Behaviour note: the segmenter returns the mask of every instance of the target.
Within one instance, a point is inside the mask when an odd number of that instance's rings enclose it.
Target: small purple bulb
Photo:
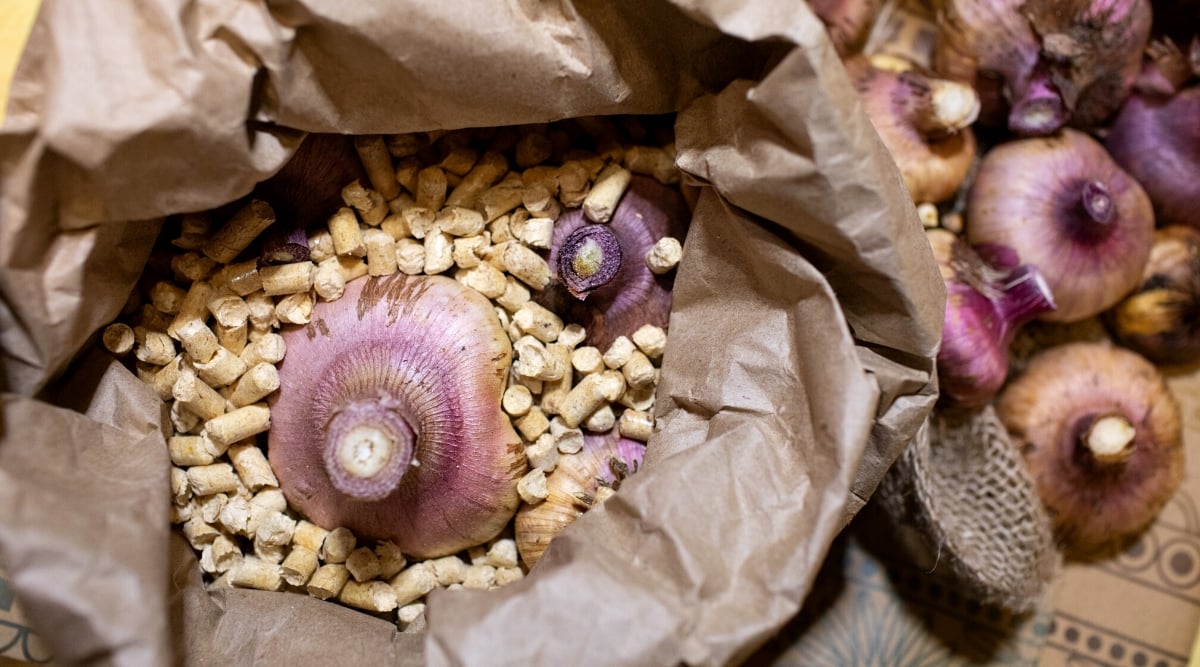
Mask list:
[[[570,233],[560,247],[557,258],[557,271],[567,290],[577,299],[584,300],[592,291],[609,283],[616,277],[622,267],[623,255],[618,238],[606,225],[590,224],[581,227]]]

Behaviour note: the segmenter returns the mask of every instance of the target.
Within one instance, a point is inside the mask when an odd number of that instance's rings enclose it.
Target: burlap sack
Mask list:
[[[983,602],[1001,605],[1018,612],[1031,610],[1039,603],[1062,562],[1048,519],[1019,451],[1011,443],[1007,432],[990,405],[978,411],[937,411],[885,477],[878,496],[881,505],[897,524],[914,528],[921,541],[911,555],[932,568],[947,569]]]

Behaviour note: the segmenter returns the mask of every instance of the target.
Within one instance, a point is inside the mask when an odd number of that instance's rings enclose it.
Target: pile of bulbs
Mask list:
[[[880,3],[867,0],[811,3],[827,24],[867,113],[896,162],[921,216],[948,290],[938,370],[941,397],[937,410],[968,414],[992,405],[1022,454],[1067,553],[1094,555],[1120,545],[1147,527],[1181,484],[1184,467],[1180,409],[1157,366],[1200,360],[1200,68],[1200,23],[1200,10],[1182,3],[1141,0],[1033,0],[1020,4],[994,0],[950,0],[938,14],[936,40],[928,68],[896,56],[858,54]],[[1009,358],[1018,334],[1033,327],[1067,328],[1096,321],[1108,335],[1044,346],[1030,359]]]

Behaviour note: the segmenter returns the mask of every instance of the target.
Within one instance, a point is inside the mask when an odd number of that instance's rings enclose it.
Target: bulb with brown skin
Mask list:
[[[615,429],[605,434],[584,434],[584,447],[576,454],[561,456],[555,468],[547,477],[548,498],[537,505],[523,505],[517,513],[514,526],[518,551],[527,567],[532,568],[545,552],[552,540],[596,503],[602,486],[616,492],[626,477],[637,472],[641,466],[646,444],[621,437]]]
[[[961,83],[931,77],[914,70],[902,71],[879,67],[864,56],[846,60],[846,70],[874,127],[895,161],[914,202],[942,202],[953,196],[966,177],[976,154],[975,138],[969,127],[977,118],[980,108],[980,99],[971,87]]]
[[[657,241],[663,237],[684,238],[691,214],[680,192],[649,177],[634,175],[610,222],[604,225],[589,223],[579,208],[563,213],[554,226],[549,262],[555,273],[555,281],[534,298],[544,306],[583,326],[587,332],[589,344],[604,350],[619,336],[628,336],[647,323],[666,329],[671,307],[674,272],[656,276],[645,264],[644,257]]]
[[[966,212],[966,237],[985,257],[997,247],[1014,254],[1020,263],[1034,265],[1050,285],[1057,309],[1039,316],[1045,321],[1072,322],[1099,314],[1119,301],[1138,284],[1153,242],[1154,218],[1150,202],[1141,186],[1116,165],[1102,145],[1084,133],[1067,129],[1051,137],[1013,140],[996,146],[985,154],[968,196]]]
[[[1200,36],[1192,38],[1190,47],[1186,52],[1168,37],[1152,40],[1147,46],[1144,61],[1133,87],[1134,94],[1168,97],[1185,88],[1190,81],[1200,75]]]
[[[1146,528],[1181,484],[1184,460],[1180,407],[1155,366],[1136,353],[1109,343],[1078,342],[1052,347],[1036,355],[1022,373],[1011,381],[997,399],[996,411],[1023,455],[1042,501],[1052,515],[1057,534],[1071,552],[1082,556],[1117,544]]]
[[[447,277],[394,275],[385,278],[366,278],[350,282],[341,299],[316,305],[311,324],[283,331],[288,353],[279,368],[280,388],[271,400],[272,426],[269,435],[269,459],[289,504],[311,521],[329,530],[342,525],[361,537],[392,540],[406,555],[435,558],[482,543],[501,532],[520,504],[515,483],[527,469],[523,445],[499,405],[512,355],[511,346],[487,298]]]
[[[1156,231],[1154,243],[1139,288],[1105,313],[1105,322],[1118,342],[1139,352],[1155,363],[1166,364],[1180,364],[1200,359],[1200,230],[1189,226],[1171,225]]]
[[[1088,128],[1100,124],[1114,112],[1128,94],[1140,67],[1141,56],[1150,34],[1151,12],[1148,0],[949,0],[938,16],[939,32],[934,54],[934,69],[944,76],[975,84],[985,102],[984,118],[1006,117],[1009,130],[1021,136],[1046,136],[1067,125]],[[986,89],[1003,91],[1003,98],[983,93]]]

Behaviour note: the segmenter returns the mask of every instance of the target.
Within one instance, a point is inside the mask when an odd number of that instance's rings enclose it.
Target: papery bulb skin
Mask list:
[[[1116,545],[1146,528],[1176,491],[1182,481],[1184,460],[1180,406],[1153,364],[1132,351],[1104,342],[1077,342],[1052,347],[1035,356],[1023,372],[1009,382],[996,401],[997,413],[1025,458],[1040,497],[1051,514],[1057,534],[1072,554],[1085,555]]]
[[[1192,40],[1190,53],[1186,52],[1169,38],[1151,40],[1147,47],[1145,58],[1133,87],[1134,95],[1145,95],[1163,97],[1169,97],[1186,88],[1190,80],[1200,75],[1200,35]]]
[[[1003,80],[1007,112],[994,108],[995,97],[979,92],[985,103],[983,118],[1006,117],[1009,129],[1020,136],[1046,136],[1066,125],[1090,129],[1106,120],[1128,95],[1141,64],[1141,56],[1150,35],[1151,11],[1148,0],[950,0],[939,16],[939,31],[933,66],[942,75],[983,87],[995,79]]]
[[[635,175],[606,228],[616,237],[620,251],[620,268],[612,278],[599,286],[592,286],[584,292],[585,300],[572,296],[565,281],[557,273],[551,285],[534,297],[539,303],[557,313],[563,314],[565,320],[582,325],[587,330],[588,344],[606,350],[619,336],[629,336],[643,325],[650,324],[666,329],[671,307],[674,272],[658,275],[651,272],[643,259],[656,242],[663,237],[685,238],[690,215],[686,202],[676,188],[663,185],[649,177]],[[567,239],[583,226],[595,224],[587,221],[579,208],[562,213],[555,225],[548,262],[552,268],[559,266],[559,253]],[[617,254],[609,252],[609,261]]]
[[[514,526],[516,543],[523,562],[532,569],[549,546],[552,540],[595,504],[600,487],[604,486],[616,492],[624,479],[640,470],[645,450],[645,444],[634,440],[624,438],[615,430],[601,434],[585,434],[583,447],[577,454],[560,456],[556,468],[547,476],[548,498],[537,505],[523,505],[517,513]]]
[[[284,228],[269,232],[264,240],[259,260],[259,266],[283,264],[308,261],[310,257],[310,249],[306,232],[304,228],[299,227],[289,230]]]
[[[358,536],[391,540],[410,557],[437,557],[485,542],[501,532],[520,504],[515,483],[527,469],[523,445],[499,405],[512,355],[511,346],[487,298],[447,277],[396,275],[383,278],[364,278],[348,283],[342,299],[316,304],[311,324],[283,331],[288,353],[279,367],[280,389],[271,400],[272,426],[268,442],[269,459],[289,504],[311,521],[327,529],[346,526]]]
[[[1003,385],[1008,373],[1008,347],[1020,327],[1038,315],[1053,310],[1054,303],[1048,287],[1034,268],[1025,265],[1003,270],[987,265],[971,247],[950,232],[935,229],[926,231],[948,291],[942,343],[937,362],[940,391],[948,403],[963,407],[980,407],[989,403]]]
[[[882,0],[809,0],[809,4],[815,15],[825,24],[828,35],[838,55],[844,58],[860,51],[883,4]]]
[[[1130,97],[1114,121],[1105,144],[1116,162],[1140,183],[1152,201],[1160,226],[1175,224],[1189,225],[1200,228],[1200,147],[1200,85],[1195,85],[1167,98],[1141,94]]]
[[[1185,225],[1171,225],[1158,230],[1138,289],[1105,313],[1105,322],[1117,341],[1159,364],[1182,364],[1200,359],[1200,230]]]
[[[1085,133],[1067,129],[1051,137],[1015,140],[996,146],[985,155],[968,196],[966,214],[966,237],[974,247],[1001,246],[1011,249],[1022,263],[1036,267],[1052,290],[1057,309],[1039,317],[1046,321],[1073,322],[1099,314],[1119,301],[1137,285],[1151,249],[1154,227],[1153,209],[1142,187],[1111,160],[1105,148]]]
[[[845,62],[847,72],[873,125],[896,163],[914,202],[942,202],[952,197],[965,179],[976,154],[976,142],[969,126],[977,118],[980,108],[979,96],[968,86],[956,82],[933,78],[916,71],[893,71],[877,67],[866,57],[855,57]]]
[[[1043,136],[1051,134],[1066,124],[1070,114],[1066,106],[1061,92],[1051,80],[1050,74],[1045,67],[1039,67],[1030,77],[1023,96],[1012,104],[1007,120],[1009,130],[1020,136]]]
[[[252,196],[269,202],[276,212],[277,219],[276,228],[289,231],[297,229],[304,230],[324,222],[344,204],[341,193],[344,187],[355,180],[367,182],[367,177],[350,135],[315,133],[307,136],[290,160],[273,176],[255,187]]]

